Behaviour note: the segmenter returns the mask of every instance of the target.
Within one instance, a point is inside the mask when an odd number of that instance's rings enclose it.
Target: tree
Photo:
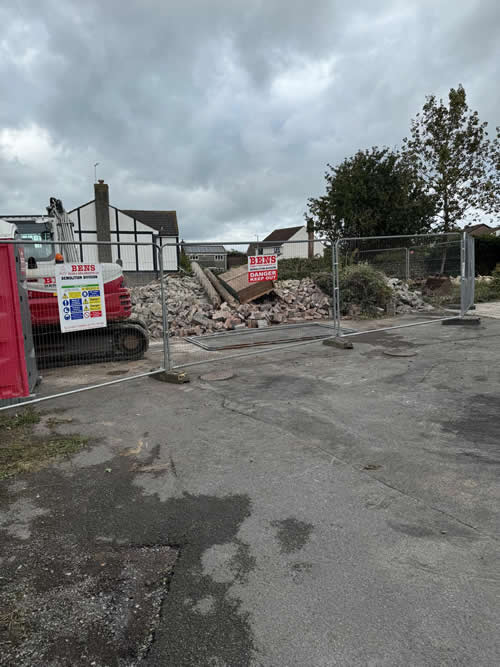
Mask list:
[[[466,92],[460,84],[457,89],[450,89],[447,107],[441,99],[438,103],[434,95],[428,96],[422,110],[411,123],[411,138],[405,138],[403,152],[405,158],[414,168],[419,177],[426,184],[426,192],[437,200],[437,231],[448,232],[458,228],[467,215],[469,219],[478,219],[482,212],[499,214],[500,210],[500,175],[499,127],[496,128],[496,137],[492,140],[488,139],[487,122],[481,123],[477,111],[470,112],[466,100]]]
[[[429,229],[436,212],[434,197],[425,193],[425,184],[418,178],[411,163],[405,161],[399,153],[386,148],[373,147],[369,150],[359,151],[336,167],[329,166],[325,173],[326,194],[308,200],[308,211],[305,215],[309,228],[313,224],[315,231],[333,241],[340,237],[350,237],[423,233]]]

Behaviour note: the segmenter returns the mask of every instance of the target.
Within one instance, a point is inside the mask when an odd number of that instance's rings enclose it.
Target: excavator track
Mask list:
[[[40,367],[50,367],[108,361],[126,361],[142,359],[149,346],[149,335],[145,324],[139,320],[125,320],[127,321],[109,322],[106,327],[92,330],[63,334],[58,327],[48,327],[33,329],[34,340],[37,362]]]

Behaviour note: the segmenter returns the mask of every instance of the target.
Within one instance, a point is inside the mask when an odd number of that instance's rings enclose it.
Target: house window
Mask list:
[[[191,255],[190,253],[189,258],[191,260],[197,261],[199,258],[199,256],[197,255]]]
[[[281,253],[281,246],[278,246],[273,248],[273,254],[280,255]]]
[[[263,255],[264,249],[263,251],[263,247],[259,247],[257,253],[259,255]]]
[[[217,255],[213,258],[217,261],[224,261],[224,255]]]

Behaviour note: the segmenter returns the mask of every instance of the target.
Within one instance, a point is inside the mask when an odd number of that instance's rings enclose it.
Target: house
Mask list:
[[[480,224],[466,226],[463,230],[472,236],[476,237],[480,236],[491,235],[500,236],[500,228],[495,228],[488,225],[484,223],[478,223]]]
[[[207,245],[183,243],[182,248],[184,252],[190,260],[198,262],[203,268],[207,268],[226,271],[228,267],[227,258],[228,254],[227,251],[223,245]]]
[[[260,242],[250,244],[247,253],[249,255],[262,254],[266,255],[271,254],[275,254],[282,258],[311,258],[315,256],[322,256],[324,253],[324,245],[320,242],[314,240],[314,233],[308,230],[306,225],[301,226],[276,229]]]
[[[125,243],[129,242],[141,244],[174,244],[179,242],[179,232],[176,211],[121,209],[109,204],[109,186],[101,180],[94,184],[95,199],[69,211],[69,216],[74,225],[74,235],[77,241],[87,242],[106,241]],[[117,262],[121,264],[129,284],[143,284],[157,277],[160,268],[158,254],[151,245],[132,245],[124,245],[80,246],[81,261]],[[163,265],[165,271],[173,272],[178,271],[178,247],[170,245],[163,249]]]

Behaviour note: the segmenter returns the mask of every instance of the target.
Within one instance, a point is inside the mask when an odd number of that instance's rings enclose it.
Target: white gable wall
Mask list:
[[[303,241],[300,243],[292,243],[284,242],[280,244],[277,241],[276,246],[265,246],[263,249],[263,254],[266,255],[276,254],[279,247],[280,251],[279,257],[287,259],[294,258],[308,258],[308,238],[307,227],[303,225],[290,239],[290,241]],[[324,252],[324,247],[321,242],[315,241],[314,244],[314,255],[318,255],[323,256]]]
[[[121,259],[124,271],[153,271],[158,269],[158,263],[154,261],[152,244],[156,233],[149,227],[120,211],[111,205],[109,208],[109,214],[111,234],[111,239],[118,242],[112,248],[112,253],[113,261]],[[135,245],[135,243],[142,244],[146,243],[150,245]]]
[[[178,246],[166,245],[165,244],[179,243],[177,237],[161,237],[160,242],[163,246],[163,258],[164,270],[169,271],[178,271]]]
[[[74,236],[77,241],[86,242],[94,244],[96,241],[96,225],[95,206],[93,201],[68,214],[74,225],[73,230]],[[80,259],[82,261],[94,263],[98,263],[98,254],[96,245],[84,245],[79,247]]]
[[[96,232],[96,224],[95,205],[93,201],[77,209],[68,215],[74,224],[74,229],[77,233],[80,227],[87,232]]]
[[[123,271],[158,271],[160,262],[154,256],[153,243],[158,237],[157,231],[129,216],[110,205],[109,210],[111,241],[117,242],[112,248],[112,259],[114,263],[119,259],[123,262]],[[69,216],[74,225],[75,240],[96,243],[97,239],[95,207],[95,202],[93,201],[72,211]],[[163,249],[164,271],[178,271],[177,247],[171,246]],[[97,246],[82,246],[81,255],[82,261],[89,261],[96,262],[98,257]],[[164,243],[178,243],[177,237],[162,237]],[[135,243],[142,244],[148,245],[135,245]],[[123,245],[128,243],[132,245]]]
[[[288,244],[284,243],[283,256],[286,257],[308,257],[308,243]],[[308,241],[308,236],[307,227],[303,226],[298,232],[292,236],[290,240]],[[314,256],[323,256],[325,248],[323,244],[318,241],[314,241]],[[287,256],[286,252],[290,253]]]
[[[284,242],[281,248],[281,257],[286,259],[291,258],[308,258],[308,237],[306,227],[304,226],[297,231],[290,239],[290,241],[303,241],[300,243],[288,243]]]

